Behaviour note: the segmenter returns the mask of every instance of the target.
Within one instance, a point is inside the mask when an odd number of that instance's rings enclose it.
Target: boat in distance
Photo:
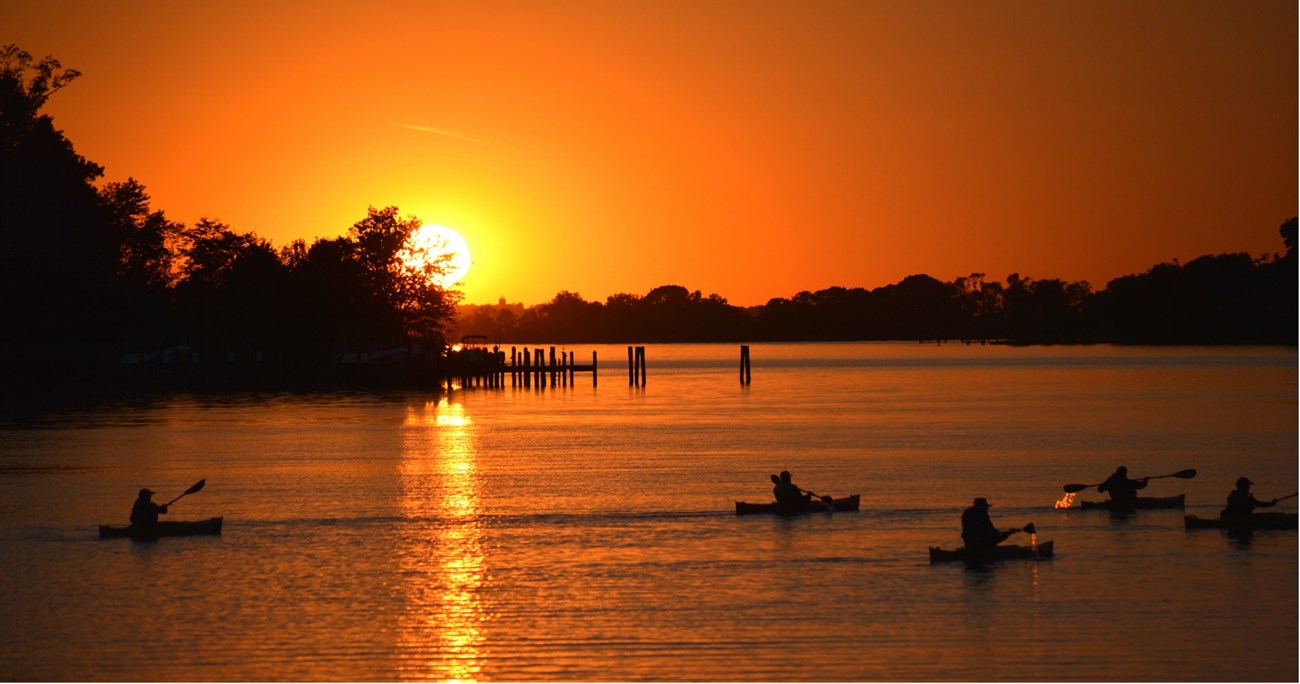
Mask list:
[[[1200,518],[1194,515],[1185,516],[1185,529],[1214,529],[1245,530],[1268,529],[1276,530],[1287,529],[1294,530],[1298,528],[1299,515],[1295,513],[1277,512],[1265,512],[1245,514],[1221,514],[1217,517],[1205,518]]]
[[[791,514],[811,512],[848,511],[859,511],[860,495],[856,494],[850,496],[831,500],[829,504],[820,499],[812,499],[804,502],[801,506],[793,507],[772,502],[766,503],[752,503],[740,501],[735,502],[737,515],[766,513],[785,514]]]
[[[153,540],[161,537],[182,536],[221,535],[223,517],[215,517],[210,519],[197,521],[161,521],[155,525],[145,526],[130,525],[126,526],[115,526],[103,525],[99,526],[99,538],[116,538],[127,537],[139,540]]]
[[[1119,510],[1124,511],[1142,509],[1180,508],[1185,507],[1185,494],[1180,494],[1175,496],[1163,497],[1140,497],[1128,500],[1081,501],[1081,508],[1086,509]]]
[[[930,563],[955,562],[965,562],[969,564],[981,564],[1001,560],[1035,560],[1052,558],[1054,554],[1054,541],[1046,541],[1035,546],[1001,545],[990,548],[973,550],[962,547],[954,549],[944,549],[937,547],[929,547]]]

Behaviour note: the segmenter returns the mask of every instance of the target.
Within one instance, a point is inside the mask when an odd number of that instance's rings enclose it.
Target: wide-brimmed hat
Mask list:
[[[974,499],[973,506],[979,508],[988,508],[992,505],[988,503],[986,498],[982,497],[978,497]]]

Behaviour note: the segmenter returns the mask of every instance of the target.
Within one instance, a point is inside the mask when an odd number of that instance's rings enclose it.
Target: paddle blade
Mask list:
[[[206,481],[205,479],[201,479],[184,492],[181,496],[192,494],[199,491],[205,487]]]
[[[1176,478],[1183,479],[1189,479],[1194,478],[1197,474],[1197,469],[1187,469],[1173,474],[1172,476]]]
[[[1032,522],[1023,527],[1023,532],[1033,535],[1036,534],[1036,528]]]
[[[1068,484],[1063,486],[1064,492],[1071,493],[1077,493],[1087,489],[1095,485],[1079,484]]]

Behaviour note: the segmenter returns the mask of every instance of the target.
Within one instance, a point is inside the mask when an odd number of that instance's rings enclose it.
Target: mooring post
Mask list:
[[[538,368],[538,375],[537,384],[539,389],[546,389],[546,362],[545,349],[538,347],[535,351],[535,358]]]
[[[639,369],[639,386],[645,386],[646,382],[646,371],[645,346],[637,346],[636,351],[637,365]]]
[[[633,346],[627,346],[628,360],[629,386],[635,385],[635,380],[636,376],[635,371],[634,350]]]
[[[541,349],[533,349],[533,364],[530,368],[530,373],[533,377],[534,383],[539,390],[543,389],[544,384],[543,380],[543,376],[540,369],[544,366],[544,356]]]
[[[750,348],[747,344],[740,347],[740,383],[743,385],[749,385],[751,381]]]
[[[592,371],[593,387],[597,386],[597,352],[593,350],[592,355]]]

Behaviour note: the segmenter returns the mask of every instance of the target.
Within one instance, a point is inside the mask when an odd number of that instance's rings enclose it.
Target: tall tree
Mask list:
[[[125,182],[107,183],[100,191],[100,202],[106,218],[108,229],[119,246],[119,260],[113,290],[112,308],[115,312],[115,333],[128,348],[135,348],[147,341],[151,342],[163,336],[171,317],[171,289],[179,274],[175,270],[175,251],[185,226],[167,219],[163,212],[150,210],[150,200],[143,185],[132,177]]]
[[[0,48],[0,242],[0,318],[7,332],[0,338],[0,348],[8,359],[24,359],[23,369],[47,375],[61,370],[76,373],[84,371],[104,349],[106,323],[113,318],[105,300],[118,266],[118,248],[106,226],[93,183],[102,173],[102,168],[76,153],[72,145],[40,110],[51,95],[78,78],[80,72],[64,68],[52,56],[39,60],[12,44]]]

